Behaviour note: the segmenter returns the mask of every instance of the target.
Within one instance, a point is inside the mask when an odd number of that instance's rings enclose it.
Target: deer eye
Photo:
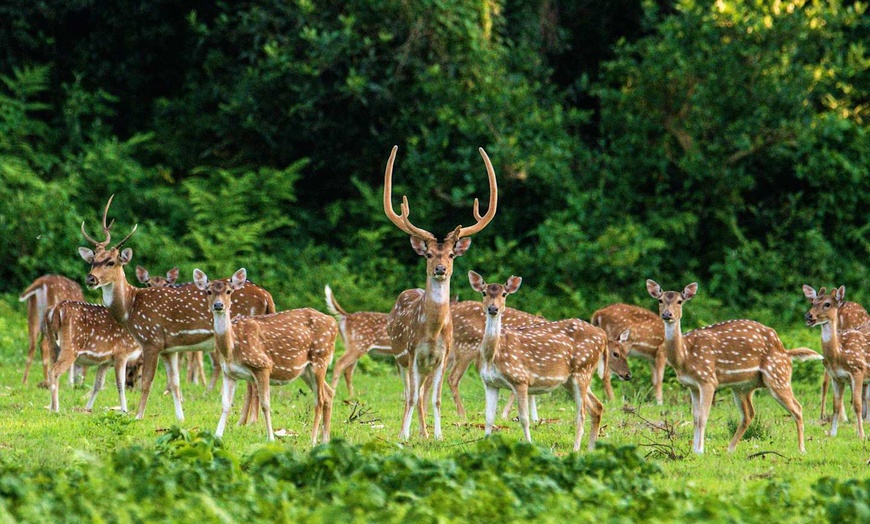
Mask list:
[[[619,353],[614,351],[612,354],[613,357],[617,359],[619,359]]]
[[[455,258],[456,254],[452,252],[449,254],[449,258],[451,259]]]
[[[227,288],[226,294],[228,295],[232,293],[232,290],[228,289]]]
[[[659,303],[662,304],[664,303],[664,300],[663,299],[659,299]]]
[[[482,296],[485,297],[486,297],[486,292],[481,292]]]
[[[425,255],[425,256],[427,259],[431,259],[433,255],[432,254],[432,253],[427,252]]]
[[[824,302],[824,308],[830,308],[831,305],[830,302],[826,302],[825,304]]]
[[[212,291],[211,290],[207,290],[207,295],[212,295]]]
[[[682,304],[683,302],[682,300],[678,300],[677,303],[678,304]]]
[[[508,293],[507,292],[503,292],[502,296],[505,297],[506,297]]]
[[[107,267],[111,267],[115,266],[115,262],[111,260],[107,262]]]

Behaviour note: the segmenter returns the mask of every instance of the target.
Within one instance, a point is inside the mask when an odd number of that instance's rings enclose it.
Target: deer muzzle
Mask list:
[[[487,308],[487,313],[491,316],[495,316],[498,314],[499,310],[498,306],[494,305],[489,305]]]
[[[215,302],[212,307],[214,311],[216,311],[221,312],[225,310],[225,305],[221,302]]]
[[[97,286],[99,282],[96,276],[90,273],[85,277],[85,282],[88,287],[93,289]]]

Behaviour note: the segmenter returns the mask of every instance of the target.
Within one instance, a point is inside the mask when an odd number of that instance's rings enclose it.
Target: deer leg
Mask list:
[[[564,386],[572,393],[575,404],[575,438],[573,447],[573,451],[579,451],[584,431],[586,402],[586,393],[578,380],[576,376],[572,376]],[[605,374],[609,373],[609,369],[605,366]]]
[[[218,353],[215,351],[210,352],[210,359],[212,363],[212,368],[211,377],[206,391],[211,391],[215,388],[219,375],[221,374],[222,366],[220,365]]]
[[[732,390],[736,406],[741,410],[741,420],[729,445],[728,452],[734,452],[738,443],[741,439],[754,418],[755,412],[752,397],[754,390],[742,391]]]
[[[104,385],[105,376],[108,370],[110,364],[106,363],[98,366],[95,376],[95,381],[88,401],[85,409],[90,412],[92,409],[97,395]]]
[[[870,420],[870,409],[868,409],[868,401],[870,401],[870,387],[865,383],[862,388],[863,401],[862,406],[862,414],[865,422]]]
[[[428,397],[431,390],[431,371],[429,375],[422,375],[418,374],[418,389],[417,404],[416,404],[419,423],[420,423],[420,436],[425,439],[429,438],[427,423],[426,400]]]
[[[72,350],[66,352],[62,352],[58,359],[53,365],[49,371],[49,376],[48,376],[51,399],[50,411],[57,413],[59,410],[59,398],[58,387],[59,377],[65,373],[68,369],[74,365],[76,356]]]
[[[491,434],[497,410],[499,392],[498,388],[484,384],[485,388],[485,435],[488,436]]]
[[[436,368],[434,372],[432,388],[432,399],[434,423],[434,437],[437,441],[443,439],[441,423],[442,392],[445,372],[445,359],[443,358]]]
[[[39,340],[39,333],[38,322],[35,327],[29,324],[28,329],[29,346],[28,347],[27,357],[22,384],[26,384],[28,379],[29,373]],[[44,376],[47,376],[47,367],[44,362]],[[46,353],[45,348],[42,349],[43,361],[44,361]]]
[[[590,388],[589,388],[586,395],[587,403],[587,408],[590,414],[592,421],[588,449],[591,451],[595,446],[600,431],[601,419],[604,409],[604,407],[600,400],[596,397]]]
[[[821,423],[826,421],[826,399],[831,379],[829,374],[826,370],[823,375],[823,382],[821,388],[821,400],[820,419]]]
[[[537,396],[531,394],[530,399],[530,411],[531,421],[537,423],[539,420],[537,409],[537,401],[536,403]]]
[[[530,433],[529,424],[528,401],[528,386],[525,384],[519,384],[515,386],[515,392],[517,400],[519,420],[523,430],[526,440],[530,443],[532,442]]]
[[[801,453],[805,453],[804,438],[804,430],[802,414],[802,407],[795,397],[791,388],[790,384],[786,383],[784,387],[778,388],[769,388],[774,399],[787,410],[789,411],[795,421],[796,425],[798,439],[799,449]],[[835,408],[834,421],[837,419]],[[832,381],[832,386],[836,385],[836,381]]]
[[[691,399],[693,422],[693,451],[697,450],[699,445],[698,434],[699,420],[699,416],[698,414],[700,410],[699,405],[699,391],[693,388],[688,387]]]
[[[399,366],[404,379],[405,391],[405,402],[402,426],[399,436],[400,440],[407,441],[410,437],[410,429],[412,414],[416,406],[419,393],[417,382],[418,376],[415,359],[412,359],[407,368],[403,368]]]
[[[344,375],[349,397],[353,397],[352,377],[353,369],[358,361],[365,353],[352,349],[347,349],[339,359],[334,367],[332,375],[331,386],[336,389],[342,375]]]
[[[122,412],[126,414],[127,413],[126,390],[126,382],[127,356],[120,356],[115,358],[115,363],[114,363],[116,387],[119,397],[119,404]]]
[[[863,389],[862,391],[863,381],[863,374],[859,373],[855,373],[851,376],[852,400],[853,410],[857,420],[857,431],[859,438],[864,439],[862,409]]]
[[[663,383],[666,361],[667,363],[666,352],[660,347],[655,356],[655,360],[653,361],[651,370],[656,402],[657,405],[663,405]]]
[[[698,445],[696,452],[700,454],[704,452],[704,445],[706,425],[708,420],[715,392],[715,386],[708,384],[704,384],[699,389],[699,405],[698,420],[699,424],[697,429],[698,435]]]
[[[221,414],[215,433],[216,437],[222,437],[226,424],[227,418],[231,409],[237,381],[224,372],[222,384],[221,396],[222,398],[222,409]]]
[[[843,386],[839,381],[832,378],[831,383],[831,388],[832,390],[834,403],[833,408],[832,424],[830,432],[830,436],[836,436],[838,429],[838,423],[841,418],[841,414],[844,414],[843,403]]]
[[[270,402],[270,383],[269,379],[270,371],[266,369],[255,371],[253,375],[256,382],[260,407],[262,411],[267,430],[267,441],[274,441],[274,434],[271,417]],[[315,398],[315,407],[317,401]]]
[[[43,336],[39,344],[44,375],[43,381],[38,384],[38,387],[48,387],[48,372],[54,361],[59,358],[57,345],[47,337]]]
[[[249,411],[251,408],[252,396],[256,393],[252,391],[254,386],[252,381],[247,381],[246,393],[243,405],[239,419],[237,423],[238,426],[242,426],[248,424]]]
[[[322,372],[316,374],[319,388],[322,392],[320,397],[322,404],[322,422],[321,426],[322,430],[321,441],[323,443],[329,442],[331,437],[331,421],[334,396],[334,391],[326,380],[328,362],[322,368]]]
[[[147,401],[155,375],[158,358],[159,358],[158,349],[153,347],[143,348],[141,384],[142,394],[137,411],[136,420],[143,419]]]
[[[311,437],[312,448],[317,444],[317,439],[323,414],[322,409],[324,392],[319,387],[318,381],[310,364],[302,374],[302,377],[311,390],[314,396],[314,412]]]
[[[448,383],[457,411],[458,417],[463,421],[467,419],[467,414],[461,399],[459,389],[460,383],[469,366],[474,359],[474,355],[469,356],[456,352],[448,378]]]
[[[605,349],[601,357],[601,365],[603,369],[603,373],[601,377],[607,401],[613,401],[614,395],[611,380],[611,375],[609,367],[609,358],[610,360],[609,352]]]
[[[515,399],[515,394],[512,389],[501,414],[501,419],[509,419],[511,410]]]
[[[178,383],[178,352],[168,354],[162,354],[160,355],[163,360],[167,375],[167,387],[171,391],[175,408],[175,414],[178,421],[184,421],[184,416],[182,406],[182,401],[180,389]]]

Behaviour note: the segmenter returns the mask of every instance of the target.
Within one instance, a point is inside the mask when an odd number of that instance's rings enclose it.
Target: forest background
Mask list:
[[[9,302],[41,273],[61,273],[82,281],[88,266],[77,256],[82,221],[94,235],[108,195],[117,194],[110,214],[121,237],[137,222],[133,259],[157,275],[178,264],[186,281],[195,266],[222,277],[241,267],[274,294],[279,307],[321,306],[323,285],[330,282],[346,309],[388,310],[401,290],[423,285],[423,269],[407,240],[384,216],[381,202],[384,167],[392,145],[399,145],[393,193],[409,195],[415,223],[442,236],[458,224],[470,224],[472,198],[487,199],[486,175],[477,147],[487,149],[500,181],[498,215],[456,267],[453,292],[471,298],[464,274],[472,268],[494,282],[513,274],[525,277],[518,307],[553,317],[587,316],[596,308],[616,300],[651,306],[643,281],[652,277],[671,290],[698,280],[708,321],[732,314],[797,324],[804,309],[800,285],[847,285],[847,298],[866,302],[865,263],[870,247],[867,203],[870,186],[870,66],[867,4],[855,2],[506,0],[186,1],[9,0],[0,6],[0,223],[0,292]]]

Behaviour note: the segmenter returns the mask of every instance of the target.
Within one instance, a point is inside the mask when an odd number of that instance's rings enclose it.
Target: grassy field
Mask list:
[[[812,486],[822,477],[866,478],[870,451],[857,437],[852,415],[837,437],[826,435],[829,425],[819,422],[819,387],[822,371],[821,362],[795,363],[795,391],[804,409],[807,453],[798,453],[795,426],[789,415],[765,392],[756,393],[757,418],[733,455],[725,452],[739,416],[728,391],[718,393],[708,426],[705,455],[691,454],[692,424],[688,396],[669,371],[666,379],[664,407],[650,403],[649,371],[643,362],[631,361],[635,379],[627,384],[614,381],[616,398],[606,404],[600,443],[611,446],[636,445],[639,453],[661,469],[654,486],[670,493],[693,493],[711,497],[749,497],[770,492],[772,486],[788,486],[788,498],[809,501],[815,496]],[[112,409],[118,403],[111,372],[91,414],[83,411],[89,389],[63,386],[60,394],[61,414],[48,413],[49,392],[36,386],[42,374],[37,365],[27,386],[21,383],[26,344],[23,314],[8,305],[0,305],[0,462],[26,471],[70,467],[88,460],[99,460],[133,445],[153,450],[156,440],[176,424],[170,395],[161,395],[166,377],[160,369],[144,420],[139,422]],[[394,452],[432,460],[448,459],[477,449],[483,436],[484,391],[473,368],[461,383],[469,418],[466,424],[458,420],[448,393],[444,396],[445,425],[443,442],[423,441],[416,436],[403,445],[397,441],[402,405],[402,385],[391,363],[366,357],[356,371],[356,398],[349,400],[343,383],[338,387],[331,436],[355,444],[376,446],[385,453]],[[301,381],[273,389],[273,419],[276,430],[284,429],[288,435],[278,440],[279,449],[308,452],[312,413],[311,394]],[[538,401],[542,422],[532,427],[533,441],[558,457],[570,456],[573,437],[573,407],[566,394],[559,392]],[[203,386],[183,383],[185,420],[179,427],[191,431],[214,431],[220,412],[219,392],[207,392]],[[237,457],[250,457],[264,447],[266,433],[262,424],[239,427],[232,423],[224,434],[223,449]],[[780,331],[786,347],[806,346],[819,349],[818,332],[799,326]],[[499,421],[499,432],[505,442],[520,442],[523,433],[516,421]],[[237,418],[244,394],[242,388],[236,391],[233,419]],[[127,394],[131,410],[138,404],[139,391]],[[89,372],[86,386],[90,386],[94,372]],[[604,398],[596,379],[595,392]]]

